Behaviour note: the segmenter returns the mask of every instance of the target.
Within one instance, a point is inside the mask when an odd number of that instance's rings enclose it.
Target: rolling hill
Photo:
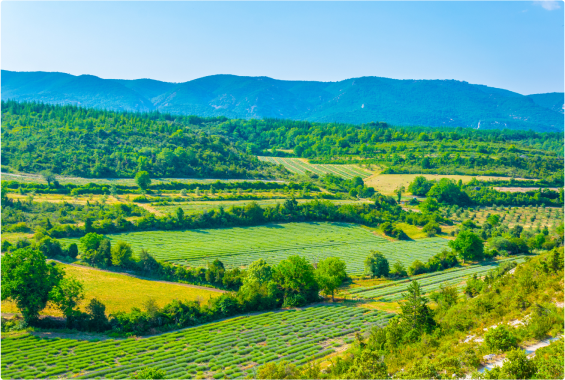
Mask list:
[[[263,77],[246,77],[231,75],[214,75],[182,83],[170,83],[147,79],[131,80],[103,79],[90,75],[75,76],[62,73],[34,72],[17,72],[2,70],[2,99],[78,105],[86,107],[145,112],[157,110],[165,113],[205,116],[225,116],[231,118],[279,118],[325,122],[364,123],[372,121],[383,121],[397,125],[456,126],[489,129],[493,128],[530,129],[541,131],[563,131],[563,93],[538,94],[526,96],[506,90],[454,80],[400,80],[377,77],[354,78],[336,82],[286,81]]]

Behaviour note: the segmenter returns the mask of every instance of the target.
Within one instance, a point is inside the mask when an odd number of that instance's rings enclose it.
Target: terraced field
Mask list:
[[[146,366],[165,370],[168,378],[241,378],[254,373],[254,368],[266,362],[286,361],[300,364],[332,354],[336,348],[351,342],[354,332],[367,330],[376,325],[383,325],[392,315],[385,312],[345,306],[319,306],[304,309],[265,313],[260,315],[239,317],[220,322],[208,324],[148,338],[138,339],[106,340],[97,342],[71,339],[46,339],[27,334],[2,338],[1,367],[2,378],[110,378],[115,379],[130,378],[134,372]]]
[[[362,287],[351,289],[348,293],[360,298],[373,299],[384,302],[392,301],[396,301],[402,298],[402,294],[414,279],[422,286],[423,293],[429,293],[440,289],[440,286],[456,286],[461,289],[465,286],[463,283],[468,277],[474,275],[483,276],[489,271],[497,267],[504,262],[515,261],[519,263],[525,261],[524,256],[517,256],[511,258],[480,264],[437,272],[424,274],[410,278],[368,287]]]
[[[298,174],[303,174],[307,171],[320,175],[324,175],[329,173],[348,179],[358,176],[365,178],[375,174],[354,165],[343,165],[321,164],[311,164],[298,158],[288,158],[272,157],[258,156],[259,160],[272,163],[278,165],[282,165],[291,172]]]
[[[253,227],[175,231],[152,231],[107,235],[113,242],[121,240],[131,244],[136,253],[143,247],[158,259],[194,266],[204,266],[218,258],[226,267],[245,266],[260,258],[264,259],[270,264],[275,264],[291,255],[301,255],[313,263],[328,257],[339,257],[347,263],[347,271],[351,274],[358,274],[364,272],[364,261],[371,250],[379,250],[392,262],[399,261],[408,267],[416,259],[425,262],[429,258],[447,247],[447,240],[440,238],[428,238],[415,241],[391,242],[360,226],[346,223],[288,223]],[[60,239],[66,243],[75,242],[78,239]]]

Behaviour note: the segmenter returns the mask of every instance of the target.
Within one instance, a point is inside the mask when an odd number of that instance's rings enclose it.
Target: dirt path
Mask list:
[[[99,271],[109,273],[127,276],[143,280],[182,286],[191,288],[207,290],[215,292],[223,293],[227,293],[227,291],[211,287],[200,286],[196,285],[160,280],[144,277],[129,273],[125,272],[116,272],[108,270],[81,265],[72,263],[66,263],[58,260],[52,259],[48,259],[62,264],[67,265]]]

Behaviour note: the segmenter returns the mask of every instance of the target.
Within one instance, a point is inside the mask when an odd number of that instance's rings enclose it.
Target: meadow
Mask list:
[[[297,174],[304,174],[309,171],[320,176],[327,174],[332,174],[346,179],[350,179],[357,176],[364,178],[370,177],[373,173],[356,165],[346,165],[324,164],[310,164],[306,159],[296,158],[288,158],[272,157],[258,156],[259,160],[272,163],[278,165],[282,165],[291,172]]]
[[[379,250],[392,262],[399,261],[408,267],[415,260],[425,261],[447,247],[447,240],[442,238],[429,238],[416,241],[406,241],[392,242],[374,234],[364,227],[347,223],[303,223],[272,224],[263,226],[177,231],[148,231],[106,235],[113,243],[120,240],[129,243],[136,253],[143,248],[159,259],[185,265],[196,266],[205,266],[218,258],[228,268],[245,266],[263,257],[271,266],[292,255],[301,255],[311,262],[316,262],[328,257],[339,257],[347,263],[347,272],[351,274],[361,274],[364,270],[364,261],[371,250]],[[60,239],[64,243],[76,242],[76,239]]]
[[[371,286],[352,288],[346,292],[356,298],[374,299],[381,302],[399,301],[403,298],[402,293],[405,292],[412,281],[418,281],[424,294],[439,290],[441,286],[455,286],[459,289],[463,288],[465,280],[469,277],[475,275],[481,277],[491,270],[497,267],[502,263],[515,261],[518,263],[525,261],[525,256],[518,256],[495,261],[454,268],[438,272],[428,273],[410,277],[410,278],[386,282]]]
[[[110,378],[114,379],[131,378],[133,373],[147,366],[166,371],[167,378],[241,378],[254,374],[254,368],[267,362],[286,361],[299,364],[325,357],[352,341],[355,332],[362,332],[376,325],[384,325],[392,315],[384,312],[355,307],[333,305],[266,313],[252,316],[241,316],[220,322],[212,323],[147,338],[94,341],[60,338],[55,339],[43,338],[25,333],[20,335],[2,337],[1,372],[2,378]]]
[[[448,178],[457,181],[461,180],[465,183],[471,181],[471,179],[475,178],[482,181],[496,180],[511,179],[503,177],[481,176],[458,175],[426,174],[375,174],[364,180],[365,184],[372,187],[377,191],[383,194],[392,194],[399,188],[403,186],[407,190],[409,185],[417,176],[422,176],[429,180],[438,180],[442,178]],[[519,178],[515,178],[515,180],[519,180]]]
[[[146,280],[122,274],[114,273],[81,266],[60,264],[63,268],[65,273],[81,281],[84,286],[85,299],[79,307],[83,312],[92,298],[96,298],[106,305],[106,312],[110,314],[120,311],[130,311],[132,307],[138,307],[150,298],[154,300],[158,306],[162,307],[175,299],[189,301],[199,301],[203,304],[207,303],[210,298],[220,296],[224,291],[193,287],[179,284]],[[1,303],[3,313],[19,313],[16,303],[6,300]],[[63,316],[61,311],[50,304],[41,313],[45,315]]]

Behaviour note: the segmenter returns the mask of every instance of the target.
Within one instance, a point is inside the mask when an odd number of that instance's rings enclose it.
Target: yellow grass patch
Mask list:
[[[84,283],[85,299],[79,308],[84,311],[85,307],[92,298],[97,298],[106,305],[106,313],[108,314],[120,311],[130,311],[132,307],[142,307],[142,303],[150,298],[155,299],[156,303],[161,307],[175,299],[189,301],[199,301],[205,304],[213,297],[220,296],[221,292],[174,284],[140,279],[121,274],[105,272],[86,267],[73,266],[61,264],[64,268],[66,275],[75,277]],[[19,313],[18,309],[14,302],[8,301],[1,301],[2,313]],[[40,314],[47,315],[62,316],[61,312],[49,304]]]
[[[393,194],[394,191],[401,186],[403,186],[407,189],[409,184],[418,176],[423,176],[429,180],[438,180],[442,178],[448,178],[457,181],[461,180],[464,182],[468,182],[473,178],[486,181],[491,180],[509,180],[510,178],[501,177],[483,176],[452,175],[433,174],[377,174],[364,179],[365,184],[372,187],[383,194]]]

